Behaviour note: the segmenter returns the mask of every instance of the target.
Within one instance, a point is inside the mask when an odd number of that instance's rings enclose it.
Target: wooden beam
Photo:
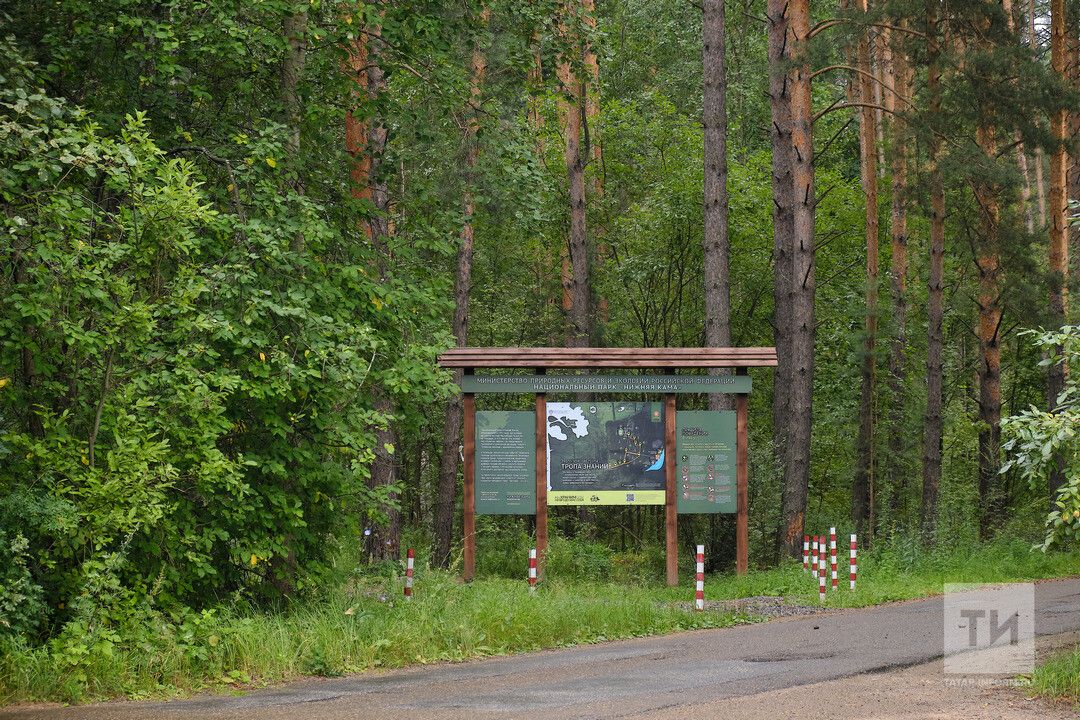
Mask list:
[[[742,393],[735,396],[736,414],[736,493],[737,508],[736,529],[736,571],[738,575],[745,575],[748,571],[748,524],[749,520],[748,499],[748,408],[749,394]],[[746,374],[746,369],[740,368],[736,374]]]
[[[463,441],[464,462],[463,467],[463,520],[464,560],[463,579],[468,582],[475,577],[476,538],[475,533],[475,399],[473,394],[466,392],[463,396],[464,426]]]
[[[547,420],[546,397],[545,393],[537,393],[535,397],[536,417],[535,447],[536,473],[535,481],[536,509],[535,518],[538,580],[543,580],[548,541],[547,470]],[[543,369],[538,369],[537,374],[543,374]]]
[[[664,402],[664,414],[665,460],[664,464],[665,480],[665,538],[666,580],[668,586],[678,586],[678,545],[677,528],[678,530],[676,471],[676,395],[667,393]]]
[[[490,368],[509,367],[532,368],[702,368],[775,366],[777,361],[775,348],[767,347],[737,348],[531,348],[497,347],[487,348],[465,347],[450,349],[439,355],[438,362],[443,367],[475,367]]]

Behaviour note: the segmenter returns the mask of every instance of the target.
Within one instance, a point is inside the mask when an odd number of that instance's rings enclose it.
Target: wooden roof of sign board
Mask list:
[[[583,348],[537,347],[524,348],[508,347],[463,347],[450,349],[438,356],[438,364],[445,368],[529,368],[533,369],[564,368],[586,369],[599,368],[716,368],[773,367],[778,364],[775,347],[717,348]]]

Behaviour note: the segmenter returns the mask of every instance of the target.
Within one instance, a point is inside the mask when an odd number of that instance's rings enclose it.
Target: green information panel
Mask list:
[[[678,411],[676,415],[677,453],[677,496],[679,513],[733,513],[737,511],[736,492],[736,413],[729,411]]]
[[[548,505],[664,505],[665,499],[663,405],[659,403],[609,402],[578,403],[549,402],[547,406]]]
[[[536,471],[535,454],[535,413],[531,411],[476,411],[475,504],[476,514],[509,514],[534,515],[536,507],[535,492]]]

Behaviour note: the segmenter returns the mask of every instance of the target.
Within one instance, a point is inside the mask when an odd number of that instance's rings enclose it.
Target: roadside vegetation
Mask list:
[[[1080,646],[1069,651],[1065,651],[1055,655],[1046,662],[1038,667],[1032,677],[1032,686],[1038,694],[1053,699],[1080,705]]]
[[[370,670],[475,658],[751,622],[761,619],[732,611],[688,612],[692,574],[685,562],[678,589],[662,585],[663,557],[659,547],[632,553],[617,553],[601,543],[556,538],[552,545],[547,582],[531,596],[524,579],[525,534],[481,547],[481,578],[465,586],[450,572],[426,569],[426,557],[418,561],[415,598],[407,603],[402,596],[403,571],[397,563],[363,566],[343,555],[338,582],[323,594],[277,611],[260,611],[237,602],[201,612],[148,610],[119,624],[94,614],[40,648],[10,643],[0,648],[0,703],[31,701],[83,702],[111,698],[177,697],[203,690],[232,691],[310,676],[333,676]],[[1000,541],[974,549],[910,553],[886,545],[861,556],[858,589],[852,594],[844,581],[839,592],[828,594],[827,607],[862,606],[941,593],[944,582],[1007,582],[1080,574],[1080,557],[1073,553],[1032,551],[1028,541]],[[796,563],[739,577],[727,573],[707,578],[706,598],[716,600],[779,595],[794,603],[817,605],[816,586]],[[1056,660],[1039,670],[1035,682],[1041,691],[1063,697],[1075,692],[1076,658]]]

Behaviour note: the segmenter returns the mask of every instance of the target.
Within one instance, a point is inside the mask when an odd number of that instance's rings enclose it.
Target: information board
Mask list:
[[[475,506],[477,514],[508,514],[535,515],[536,462],[535,413],[531,411],[477,411],[476,416],[476,429]]]
[[[737,512],[736,489],[736,413],[731,411],[678,411],[676,415],[677,481],[677,504],[679,513],[733,513]]]
[[[470,375],[463,375],[461,386],[464,393],[557,393],[562,392],[585,393],[751,393],[752,381],[749,375],[501,375]]]
[[[547,407],[548,505],[663,505],[665,500],[663,403],[602,402],[582,403],[548,402]]]

